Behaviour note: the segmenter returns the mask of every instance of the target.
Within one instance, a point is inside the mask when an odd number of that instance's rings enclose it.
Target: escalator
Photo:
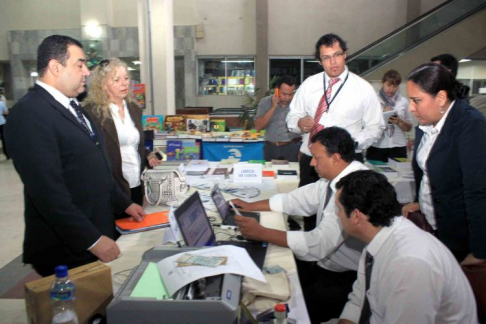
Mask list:
[[[429,62],[430,58],[439,54],[449,53],[459,58],[466,57],[486,47],[486,0],[454,0],[445,2],[434,9],[415,19],[398,29],[348,57],[347,65],[351,71],[370,80],[380,80],[382,75],[391,68],[396,69],[403,75],[407,75],[411,70],[422,63]]]

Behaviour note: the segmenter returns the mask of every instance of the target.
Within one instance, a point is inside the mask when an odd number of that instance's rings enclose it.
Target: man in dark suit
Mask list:
[[[23,261],[31,264],[38,273],[44,276],[52,274],[56,265],[65,264],[72,268],[97,260],[109,262],[117,258],[120,251],[114,240],[115,230],[113,210],[124,211],[137,220],[142,220],[145,215],[141,206],[132,203],[114,182],[104,147],[101,133],[83,111],[74,98],[84,91],[87,77],[90,73],[85,64],[86,59],[81,44],[76,40],[66,36],[55,35],[45,38],[39,47],[37,64],[39,79],[33,89],[13,107],[5,132],[7,143],[15,166],[24,184],[25,210],[25,231]]]

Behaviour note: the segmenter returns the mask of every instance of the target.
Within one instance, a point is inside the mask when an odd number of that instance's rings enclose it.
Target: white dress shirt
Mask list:
[[[109,106],[117,132],[119,142],[122,161],[122,170],[123,176],[131,188],[137,187],[141,184],[141,180],[140,176],[141,172],[141,158],[138,149],[140,139],[140,135],[132,120],[125,101],[124,102],[124,120],[121,119],[119,113],[119,107],[112,103]]]
[[[272,197],[269,202],[271,211],[284,212],[289,215],[308,216],[316,214],[316,228],[309,232],[297,231],[287,231],[287,242],[290,248],[299,259],[307,261],[317,261],[320,266],[329,270],[339,272],[358,269],[358,264],[364,244],[353,238],[345,238],[341,223],[335,212],[334,195],[336,191],[335,186],[343,176],[358,170],[368,170],[361,162],[354,161],[331,182],[332,195],[325,209],[324,205],[327,193],[328,180],[323,179],[299,188],[287,194],[279,194]]]
[[[395,217],[391,226],[382,228],[365,249],[359,264],[358,277],[349,296],[349,300],[340,317],[358,323],[364,299],[365,281],[364,259],[367,251],[372,255],[374,261],[371,274],[370,288],[367,295],[372,313],[370,323],[418,323],[422,324],[437,323],[474,324],[478,323],[475,298],[469,283],[458,263],[449,250],[435,237],[419,228],[407,219],[401,217]]]
[[[446,119],[453,106],[454,102],[452,102],[449,108],[438,123],[434,126],[431,125],[427,126],[419,126],[420,129],[423,130],[424,134],[418,147],[416,157],[418,165],[423,172],[423,176],[420,184],[419,195],[419,199],[420,209],[433,229],[437,229],[434,206],[432,201],[431,186],[426,164],[428,158],[431,150],[440,132],[444,125]]]
[[[346,67],[344,72],[339,76],[340,80],[332,88],[330,107],[327,112],[322,115],[320,122],[325,127],[337,126],[345,129],[350,133],[354,140],[359,143],[358,150],[362,150],[367,148],[380,137],[385,127],[379,100],[372,86],[365,80],[351,72]],[[289,130],[296,133],[303,133],[298,126],[299,119],[308,116],[314,118],[320,99],[324,93],[323,80],[325,72],[321,72],[306,79],[299,88],[294,96],[290,106],[290,111],[286,119]],[[301,152],[311,156],[308,146],[309,136],[309,132],[303,135],[303,141],[300,150]],[[329,81],[329,77],[325,75],[326,86]],[[337,93],[342,84],[343,85],[338,94]]]
[[[48,93],[52,95],[56,101],[57,101],[63,106],[69,110],[74,116],[77,120],[78,119],[77,114],[74,109],[70,104],[70,101],[75,101],[75,103],[79,105],[79,103],[76,98],[69,98],[60,92],[60,91],[53,87],[41,81],[37,80],[36,83],[38,85],[45,89]],[[91,131],[93,131],[90,123],[88,119],[83,114],[83,117],[87,125]]]
[[[406,146],[407,142],[404,131],[400,129],[398,125],[392,124],[387,124],[387,129],[383,132],[381,136],[372,146],[378,148],[385,148],[402,147]],[[393,109],[396,113],[400,119],[412,124],[413,122],[411,114],[408,109],[409,104],[407,99],[400,95]],[[393,127],[394,129],[392,136],[389,136],[388,127]],[[383,122],[388,123],[387,119]]]

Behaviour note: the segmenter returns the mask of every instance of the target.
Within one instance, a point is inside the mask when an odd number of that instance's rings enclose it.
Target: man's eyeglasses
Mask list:
[[[110,60],[108,59],[104,60],[103,60],[99,62],[99,66],[103,68],[107,66],[110,62]]]
[[[331,57],[335,60],[338,59],[339,59],[344,56],[345,52],[341,51],[334,53],[332,56],[326,55],[321,57],[321,62],[328,61],[332,58]]]

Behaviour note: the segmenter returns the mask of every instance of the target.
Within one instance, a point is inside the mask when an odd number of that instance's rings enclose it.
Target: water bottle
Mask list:
[[[277,324],[287,324],[287,312],[286,305],[284,304],[276,304],[274,308],[274,313],[275,319],[274,323]]]
[[[53,309],[53,313],[52,324],[78,324],[78,319],[75,310],[74,301],[75,303],[75,286],[73,282],[69,280],[68,275],[67,266],[63,265],[55,267],[55,278],[51,286],[50,292],[50,296]]]

